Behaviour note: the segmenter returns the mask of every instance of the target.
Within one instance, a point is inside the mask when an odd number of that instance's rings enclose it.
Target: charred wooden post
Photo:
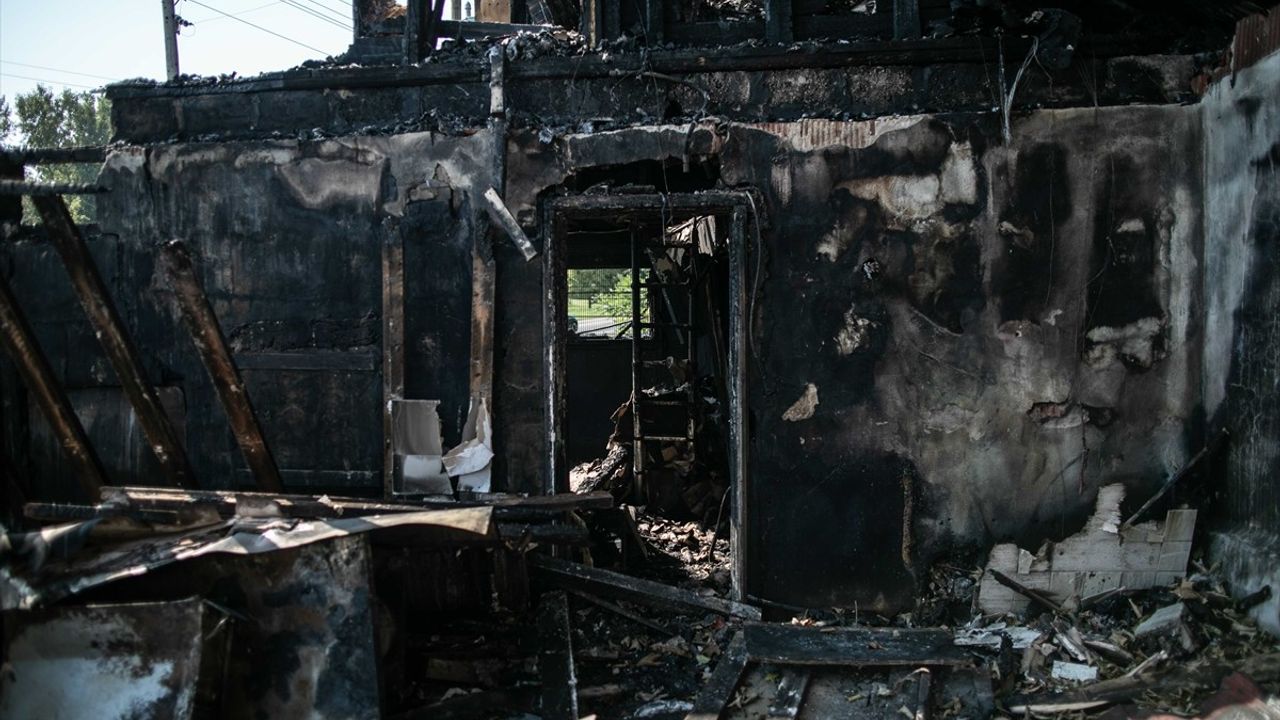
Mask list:
[[[893,0],[893,23],[894,39],[901,40],[918,39],[921,35],[921,22],[919,0]]]
[[[83,239],[61,197],[53,196],[34,196],[32,200],[43,220],[49,235],[68,272],[73,287],[132,405],[148,441],[160,464],[163,472],[173,484],[182,487],[196,487],[196,481],[177,433],[165,412],[155,389],[146,378],[139,354],[128,335]]]
[[[539,672],[542,682],[540,716],[549,720],[575,720],[579,717],[577,702],[577,683],[573,654],[567,595],[562,590],[546,593],[541,599],[538,610],[538,636],[541,647],[538,660]]]
[[[58,383],[26,320],[4,280],[0,279],[0,339],[63,449],[76,472],[76,478],[89,499],[96,499],[101,486],[107,483],[105,471],[67,397]],[[25,495],[30,495],[30,488],[23,488]]]
[[[258,422],[244,384],[212,307],[197,276],[188,250],[181,240],[172,240],[163,247],[170,283],[183,318],[203,363],[217,389],[233,433],[247,464],[253,473],[259,489],[271,492],[284,491],[279,471]]]
[[[686,720],[719,720],[729,702],[748,663],[743,633],[739,631],[733,636],[720,659],[711,677],[695,699],[691,711],[686,716]]]
[[[76,183],[40,183],[17,180],[0,180],[0,195],[24,195],[34,197],[54,197],[69,194],[99,194],[107,192],[107,188],[96,184]]]
[[[794,39],[793,26],[793,12],[791,0],[765,0],[766,25],[766,41],[773,43],[790,43]]]
[[[382,341],[384,476],[384,497],[392,497],[396,490],[394,486],[394,460],[392,418],[392,401],[403,397],[405,384],[405,312],[404,301],[405,287],[403,238],[393,220],[384,225],[384,241],[382,251]]]
[[[0,151],[0,161],[8,161],[24,165],[80,163],[101,163],[106,159],[107,149],[101,146],[80,146],[64,148],[37,148],[23,147],[7,148]]]

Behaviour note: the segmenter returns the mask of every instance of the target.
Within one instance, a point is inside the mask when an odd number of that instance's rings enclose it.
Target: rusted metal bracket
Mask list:
[[[175,239],[165,244],[162,250],[170,283],[185,323],[204,365],[217,389],[234,436],[248,465],[252,471],[259,489],[271,492],[284,491],[279,471],[258,422],[244,384],[212,307],[196,274],[190,254],[183,242]]]
[[[67,397],[55,378],[52,369],[36,341],[27,321],[17,304],[6,282],[0,277],[0,338],[27,386],[32,394],[76,472],[76,478],[89,499],[96,500],[101,486],[107,483],[105,471]]]
[[[132,405],[148,441],[167,478],[177,486],[195,488],[197,484],[179,437],[165,412],[155,389],[146,378],[139,354],[128,335],[83,239],[61,196],[33,196],[32,201],[42,218],[50,239],[58,252],[69,274],[72,286],[85,310],[106,355],[111,362]]]

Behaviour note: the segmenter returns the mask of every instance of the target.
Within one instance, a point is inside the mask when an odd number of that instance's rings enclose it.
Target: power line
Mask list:
[[[56,72],[115,82],[118,78],[109,77],[45,66],[40,65],[30,64],[7,60],[0,60],[0,63]]]
[[[239,16],[271,7],[275,5],[280,4],[280,0],[274,0],[271,2],[241,11],[235,14]],[[233,16],[227,15],[222,17],[216,17],[193,21],[190,21],[192,25],[197,25],[209,22],[225,19]]]
[[[304,1],[321,9],[325,13],[338,19],[344,22],[349,22],[351,18],[350,13],[344,13],[333,9],[329,6],[321,3],[316,0],[304,0]]]
[[[249,26],[279,38],[313,51],[321,53],[327,56],[329,53],[321,49],[301,42],[251,22],[227,13],[197,0],[187,0],[187,1],[215,12]]]
[[[343,25],[329,17],[314,11],[291,0],[281,0],[285,5],[298,10],[312,17],[346,30],[351,29],[347,26]]]
[[[93,86],[62,81],[49,80],[49,79],[10,73],[0,72],[0,76],[21,79],[43,83],[94,90],[97,89],[97,86]]]
[[[352,9],[350,2],[344,2],[341,0],[332,0],[342,7],[335,8],[336,12],[342,13],[349,17]],[[333,7],[331,4],[329,7]]]

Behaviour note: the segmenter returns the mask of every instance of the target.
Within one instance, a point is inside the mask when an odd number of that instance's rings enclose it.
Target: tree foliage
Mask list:
[[[66,147],[106,145],[111,135],[109,101],[95,93],[66,90],[56,94],[47,86],[37,85],[37,89],[15,96],[12,110],[4,98],[0,96],[0,139],[7,143],[20,139],[23,144],[33,147]],[[58,164],[27,168],[27,179],[55,183],[93,183],[100,169],[96,164]],[[89,222],[95,217],[94,199],[90,196],[67,196],[68,206],[77,222]]]

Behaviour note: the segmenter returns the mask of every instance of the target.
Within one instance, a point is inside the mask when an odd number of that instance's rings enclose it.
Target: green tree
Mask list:
[[[13,128],[11,110],[4,95],[0,95],[0,144],[8,142],[8,138],[11,133]]]
[[[36,89],[15,97],[16,124],[6,121],[26,145],[34,147],[69,147],[106,145],[111,135],[109,101],[93,92],[75,92],[65,89],[58,95],[46,86],[38,85]],[[54,183],[93,183],[100,169],[96,164],[58,164],[27,168],[28,179]],[[97,215],[92,195],[67,196],[67,205],[77,222],[89,222]],[[33,217],[28,207],[27,217]]]

